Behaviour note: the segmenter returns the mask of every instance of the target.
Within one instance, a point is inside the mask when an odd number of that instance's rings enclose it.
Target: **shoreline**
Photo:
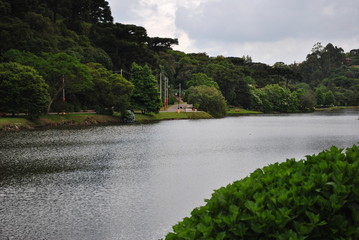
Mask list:
[[[72,127],[93,126],[120,125],[127,125],[119,117],[89,113],[69,113],[71,114],[57,115],[43,115],[37,120],[32,121],[26,118],[21,117],[6,117],[0,118],[0,131],[14,131],[47,129],[64,128]],[[141,124],[169,120],[194,119],[210,119],[214,117],[205,112],[185,112],[177,113],[161,112],[157,114],[142,114],[136,113],[136,122],[132,124]]]
[[[58,114],[44,115],[37,120],[32,121],[26,118],[20,116],[14,117],[4,117],[0,118],[0,132],[7,131],[38,130],[45,129],[67,128],[72,127],[95,126],[120,125],[127,125],[119,117],[115,116],[103,115],[92,113],[71,113],[62,115]],[[199,119],[214,119],[211,115],[206,112],[160,112],[156,114],[145,114],[135,113],[136,122],[132,124],[143,124],[157,122],[166,120]],[[227,114],[228,117],[250,115],[267,114],[263,113],[241,109],[238,111],[229,111]],[[343,109],[359,109],[359,106],[354,106],[350,107],[340,107],[320,108],[314,110],[319,112],[324,111],[333,111]]]

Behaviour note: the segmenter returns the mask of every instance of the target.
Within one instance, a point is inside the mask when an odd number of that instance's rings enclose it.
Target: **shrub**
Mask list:
[[[136,119],[135,118],[135,114],[130,110],[126,110],[122,115],[122,119],[124,123],[135,123]]]
[[[215,191],[205,206],[200,207],[193,210],[190,217],[185,219],[173,227],[174,233],[170,233],[166,236],[166,240],[181,239],[359,239],[359,147],[355,145],[345,151],[334,147],[317,155],[307,156],[305,160],[297,161],[290,159],[282,163],[278,163],[256,170],[248,177]]]

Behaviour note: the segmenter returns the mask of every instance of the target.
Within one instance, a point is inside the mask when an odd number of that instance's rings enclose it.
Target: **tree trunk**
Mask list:
[[[63,90],[64,86],[61,86],[56,92],[53,97],[52,97],[50,102],[47,108],[47,113],[49,113],[51,106],[57,97],[59,93]]]

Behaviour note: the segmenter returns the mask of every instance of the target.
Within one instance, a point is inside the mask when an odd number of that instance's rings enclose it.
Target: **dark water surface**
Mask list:
[[[283,115],[269,115],[236,117],[212,120],[193,120],[167,121],[154,124],[140,125],[99,127],[75,129],[16,132],[0,132],[0,239],[157,239],[162,237],[170,230],[172,225],[189,215],[192,209],[204,204],[203,200],[210,197],[213,190],[244,177],[257,168],[293,157],[299,159],[309,154],[317,153],[332,146],[347,147],[359,142],[359,111],[346,110],[341,112]]]

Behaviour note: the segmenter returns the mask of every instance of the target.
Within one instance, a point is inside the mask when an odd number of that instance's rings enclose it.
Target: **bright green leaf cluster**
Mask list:
[[[48,92],[48,86],[36,70],[30,67],[15,63],[0,63],[0,112],[9,112],[14,114],[20,112],[28,114],[29,117],[35,119],[39,117],[42,113],[46,112],[46,108],[50,100]]]
[[[170,233],[164,238],[168,240],[181,239],[270,239],[359,239],[359,147],[355,145],[345,150],[334,147],[317,155],[307,156],[306,160],[297,161],[290,159],[282,163],[276,163],[255,171],[248,177],[215,191],[205,206],[194,209],[191,217],[185,219],[173,227],[174,233]]]

